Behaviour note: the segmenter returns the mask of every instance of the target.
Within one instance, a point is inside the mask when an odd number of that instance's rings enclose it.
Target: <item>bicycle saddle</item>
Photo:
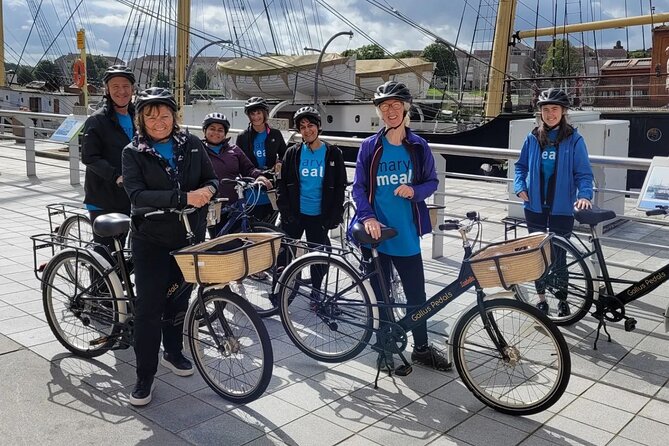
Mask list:
[[[596,208],[590,209],[575,210],[574,217],[579,223],[588,225],[593,226],[599,223],[613,219],[617,216],[614,211]]]
[[[370,235],[366,233],[363,222],[357,222],[352,226],[351,233],[355,241],[361,244],[375,244],[377,245],[386,240],[390,239],[394,237],[398,234],[396,229],[389,227],[381,227],[381,235],[379,239],[373,239]]]
[[[114,237],[129,231],[131,220],[129,216],[121,213],[102,214],[96,218],[93,224],[93,229],[96,234],[102,237]]]

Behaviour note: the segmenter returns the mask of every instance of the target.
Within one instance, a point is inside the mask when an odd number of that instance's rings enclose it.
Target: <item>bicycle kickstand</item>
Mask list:
[[[598,324],[596,337],[595,337],[593,349],[597,351],[597,344],[600,334],[601,329],[603,329],[608,338],[606,342],[611,342],[612,338],[607,329],[607,325],[605,320],[602,316],[599,320],[599,324]]]

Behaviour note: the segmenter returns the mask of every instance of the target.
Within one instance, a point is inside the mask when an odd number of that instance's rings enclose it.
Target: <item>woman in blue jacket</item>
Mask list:
[[[397,236],[380,244],[378,248],[386,289],[390,288],[391,261],[399,274],[409,306],[420,305],[426,301],[424,273],[420,245],[420,236],[431,232],[431,225],[425,200],[437,190],[438,184],[433,156],[425,140],[411,131],[408,127],[412,96],[405,84],[389,81],[378,87],[373,98],[377,113],[384,123],[385,128],[362,142],[358,155],[352,192],[357,209],[356,220],[362,222],[367,233],[376,240],[381,236],[381,226],[391,226],[399,232]],[[450,369],[450,362],[428,343],[427,326],[424,322],[413,329],[414,347],[411,357],[412,361],[441,370]],[[392,359],[381,350],[379,356],[379,365],[391,367]],[[372,284],[377,296],[381,297],[379,284],[373,279]],[[362,251],[366,259],[371,259],[371,250],[363,246]]]
[[[574,208],[587,209],[592,207],[591,201],[593,197],[593,175],[584,139],[565,119],[570,100],[565,92],[554,87],[541,93],[537,103],[539,107],[542,124],[528,134],[515,167],[514,193],[524,202],[524,210],[529,232],[549,231],[568,238],[573,228],[574,219],[573,214]],[[550,309],[545,297],[545,284],[536,282],[539,301],[535,306],[548,315]],[[571,314],[566,296],[556,292],[558,317],[563,317]],[[565,265],[566,252],[555,252],[554,265]]]

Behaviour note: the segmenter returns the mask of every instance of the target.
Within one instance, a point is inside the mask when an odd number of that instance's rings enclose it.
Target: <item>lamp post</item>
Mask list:
[[[317,108],[318,106],[318,82],[322,60],[326,50],[329,44],[336,38],[343,35],[348,35],[351,39],[354,34],[350,31],[342,31],[344,32],[339,32],[330,37],[330,39],[328,40],[320,51],[320,54],[317,63],[315,71],[314,92],[314,107]],[[305,48],[305,50],[314,50],[309,48]]]
[[[221,45],[226,44],[230,45],[234,43],[229,40],[218,40],[209,43],[200,48],[195,54],[189,63],[186,72],[186,77],[185,82],[186,86],[185,91],[185,104],[188,104],[190,101],[190,88],[191,90],[190,81],[191,77],[190,76],[192,67],[195,60],[205,49],[214,45]]]

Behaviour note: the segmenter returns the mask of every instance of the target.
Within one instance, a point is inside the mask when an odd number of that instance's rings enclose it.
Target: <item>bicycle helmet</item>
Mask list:
[[[295,127],[299,129],[299,124],[302,119],[307,118],[311,122],[316,124],[320,129],[321,125],[321,117],[319,112],[313,107],[309,106],[305,106],[297,110],[293,118]]]
[[[134,86],[135,82],[135,78],[134,74],[130,68],[124,65],[113,65],[108,68],[105,72],[102,79],[104,84],[107,84],[112,78],[121,76],[127,78]]]
[[[206,115],[203,121],[202,126],[202,130],[205,131],[210,124],[217,123],[223,125],[226,135],[229,130],[231,125],[226,116],[218,112],[213,112]]]
[[[177,104],[173,95],[169,90],[159,87],[152,87],[138,93],[135,100],[135,108],[137,113],[141,113],[142,109],[146,106],[152,104],[158,105],[161,104],[166,105],[176,112],[177,110]]]
[[[541,92],[538,98],[537,102],[537,106],[540,107],[543,105],[554,104],[569,108],[570,104],[568,96],[564,91],[558,88],[550,88]]]
[[[413,99],[411,93],[404,83],[393,81],[388,81],[378,87],[375,92],[373,102],[376,107],[383,102],[390,99],[396,99],[406,103],[411,103]]]
[[[244,111],[247,116],[250,112],[259,109],[263,109],[269,113],[269,106],[264,98],[260,97],[250,97],[246,102],[244,106]]]

